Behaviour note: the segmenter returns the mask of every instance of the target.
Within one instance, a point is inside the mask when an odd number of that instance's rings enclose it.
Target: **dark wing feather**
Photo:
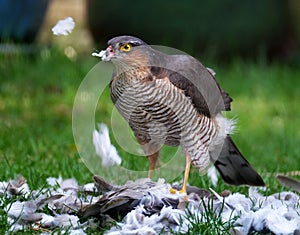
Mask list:
[[[209,117],[213,116],[222,111],[228,111],[231,109],[230,104],[232,100],[228,93],[223,90],[210,72],[199,62],[192,57],[187,56],[183,55],[176,55],[176,57],[172,56],[168,56],[171,60],[166,67],[156,67],[152,66],[151,69],[152,74],[158,79],[168,78],[173,85],[184,91],[185,95],[191,99],[192,103],[195,107],[199,113]],[[198,87],[203,90],[200,91]]]
[[[204,115],[209,117],[211,116],[207,103],[202,95],[198,90],[196,86],[188,79],[180,74],[178,72],[163,68],[155,67],[151,67],[151,71],[153,75],[157,79],[161,79],[168,78],[171,83],[175,86],[184,91],[185,95],[190,98],[191,98],[192,103],[196,108],[198,112]]]
[[[218,170],[222,177],[225,182],[232,185],[241,185],[262,186],[266,185],[261,177],[254,169],[250,164],[243,156],[234,143],[229,135],[225,139],[220,153],[214,151],[210,152],[211,159],[214,163],[215,166]]]

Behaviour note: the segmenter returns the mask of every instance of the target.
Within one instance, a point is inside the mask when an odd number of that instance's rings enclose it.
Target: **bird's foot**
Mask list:
[[[178,194],[176,193],[181,194],[187,194],[186,186],[184,186],[179,190],[175,189],[177,188],[172,188],[172,186],[169,190],[171,194]]]
[[[170,193],[172,194],[176,194],[178,191],[175,189],[171,187],[169,190]]]
[[[177,190],[173,188],[170,188],[169,191],[171,194],[179,194],[177,195],[183,196],[183,201],[188,202],[189,200],[188,201],[188,196],[186,190],[187,189],[182,188],[181,190]]]
[[[187,193],[185,188],[181,188],[183,189],[179,190],[179,194],[185,193],[186,195]]]
[[[179,190],[175,189],[171,187],[169,190],[171,194],[178,194],[176,193],[181,194],[187,194],[186,187],[183,187]]]

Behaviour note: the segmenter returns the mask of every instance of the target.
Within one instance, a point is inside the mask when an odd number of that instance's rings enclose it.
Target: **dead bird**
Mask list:
[[[296,179],[289,177],[288,176],[279,174],[278,176],[277,174],[277,179],[278,179],[280,183],[286,187],[290,188],[294,190],[299,193],[300,193],[300,181],[296,180]]]
[[[85,218],[88,217],[97,217],[101,219],[107,219],[108,216],[112,219],[117,220],[121,219],[131,211],[137,207],[142,205],[144,209],[144,214],[149,216],[155,213],[159,213],[163,207],[170,207],[177,209],[183,195],[173,195],[169,193],[171,186],[170,184],[165,183],[163,179],[158,180],[158,182],[152,182],[149,178],[139,179],[135,181],[130,181],[121,186],[112,185],[102,178],[98,176],[94,176],[95,185],[99,192],[103,193],[102,197],[95,203],[83,207],[78,211],[78,215]],[[187,186],[187,195],[193,197],[194,193],[201,197],[207,197],[211,195],[208,191],[192,186]],[[172,187],[181,187],[179,185]]]

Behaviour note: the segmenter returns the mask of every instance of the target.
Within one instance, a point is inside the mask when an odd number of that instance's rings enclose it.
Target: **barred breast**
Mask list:
[[[143,81],[133,78],[129,79],[124,76],[120,76],[111,82],[111,97],[116,107],[121,114],[128,122],[133,131],[136,135],[143,136],[149,141],[175,146],[181,145],[184,151],[188,152],[191,157],[192,164],[201,170],[205,169],[209,163],[209,153],[212,142],[218,134],[218,124],[212,119],[198,113],[191,101],[180,89],[170,83],[168,79],[158,79]]]

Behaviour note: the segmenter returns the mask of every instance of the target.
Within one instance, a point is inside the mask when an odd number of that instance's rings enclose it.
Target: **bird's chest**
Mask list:
[[[169,145],[179,145],[180,143],[182,130],[188,128],[188,125],[193,124],[193,119],[197,119],[198,115],[195,109],[192,105],[190,99],[186,97],[182,91],[174,86],[165,79],[150,80],[144,81],[132,81],[130,82],[120,79],[111,84],[111,97],[117,109],[128,122],[134,132],[144,136],[148,136],[164,142]],[[185,115],[186,115],[190,118],[186,119]]]
[[[164,112],[166,107],[164,101],[168,95],[168,91],[163,87],[159,87],[156,81],[152,81],[146,80],[142,81],[137,79],[132,80],[118,79],[111,84],[111,97],[116,107],[119,111],[124,117],[128,121],[135,122],[135,120],[143,121],[148,122],[153,119],[158,118],[158,113],[154,111],[160,109]]]

